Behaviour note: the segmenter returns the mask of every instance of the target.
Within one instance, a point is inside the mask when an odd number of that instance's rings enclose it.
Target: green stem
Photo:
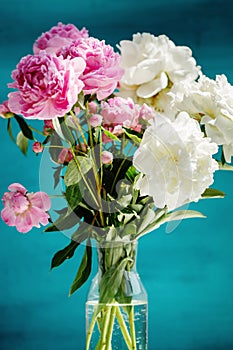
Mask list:
[[[44,148],[59,148],[63,149],[64,147],[65,146],[54,145],[50,145],[48,146],[44,145]]]
[[[75,114],[71,111],[70,112],[71,116],[72,115],[74,123],[75,123],[75,125],[80,133],[81,136],[85,145],[88,146],[88,143],[81,127],[79,123]]]
[[[73,156],[73,158],[77,166],[83,180],[93,199],[97,206],[97,208],[99,204],[97,200],[96,199],[95,195],[92,190],[84,175],[81,170],[81,168],[78,161],[76,157],[76,155],[72,147],[72,145],[70,145],[72,154]]]
[[[45,136],[45,134],[37,129],[28,124],[28,126],[31,130],[36,132],[41,135]]]
[[[109,326],[107,335],[106,350],[111,350],[111,343],[113,330],[115,318],[116,310],[116,306],[112,306],[109,322]]]
[[[130,332],[132,343],[132,350],[136,350],[136,336],[135,332],[134,315],[134,306],[130,306],[129,317]]]
[[[88,121],[88,129],[90,142],[92,159],[93,161],[93,171],[95,179],[97,191],[97,199],[99,203],[99,205],[100,211],[99,209],[100,219],[102,227],[106,226],[105,225],[104,219],[102,202],[101,193],[102,184],[101,184],[98,172],[98,170],[95,155],[94,147],[94,143],[93,139],[92,130],[90,125]],[[100,162],[100,166],[101,168],[101,164]],[[102,151],[101,149],[100,152]]]
[[[130,153],[134,147],[134,145],[132,145],[124,157],[124,158],[119,167],[114,178],[113,183],[111,189],[111,194],[116,184],[117,179],[120,172],[123,166],[127,159],[127,158],[130,154]]]
[[[107,350],[107,336],[108,330],[110,319],[112,308],[112,306],[108,305],[106,305],[105,308],[105,313],[103,321],[103,326],[101,332],[100,345],[100,349],[103,350]]]
[[[133,349],[132,348],[132,344],[130,336],[128,332],[128,330],[122,315],[120,309],[120,307],[117,307],[116,310],[116,316],[123,336],[126,344],[129,350]]]
[[[90,344],[90,343],[92,336],[96,321],[96,319],[98,312],[98,306],[97,306],[92,317],[92,319],[87,333],[86,342],[86,350],[89,350]]]

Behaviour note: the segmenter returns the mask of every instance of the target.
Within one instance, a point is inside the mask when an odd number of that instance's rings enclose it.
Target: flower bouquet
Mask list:
[[[122,40],[118,46],[119,54],[104,42],[90,36],[85,28],[80,30],[73,25],[60,23],[38,37],[33,46],[33,53],[22,58],[12,73],[13,82],[8,85],[14,89],[0,106],[0,116],[7,121],[7,129],[10,136],[25,155],[30,140],[35,154],[49,154],[54,171],[54,190],[59,187],[64,206],[56,209],[55,220],[49,212],[51,205],[50,196],[43,191],[31,193],[22,185],[16,182],[10,185],[3,197],[2,219],[10,226],[15,226],[19,232],[26,233],[36,226],[47,225],[45,232],[69,232],[70,243],[52,257],[51,267],[55,268],[72,257],[80,244],[85,245],[84,254],[70,290],[70,295],[80,288],[88,279],[92,266],[92,246],[97,245],[99,271],[92,284],[87,303],[87,327],[86,350],[147,349],[147,297],[135,267],[137,241],[142,236],[156,229],[165,222],[205,216],[199,212],[188,209],[188,204],[207,198],[224,197],[224,193],[211,187],[216,170],[233,170],[230,164],[233,153],[233,88],[224,75],[217,76],[215,80],[209,79],[201,71],[188,47],[177,46],[165,35],[155,36],[149,33],[135,34],[131,40]],[[39,129],[33,125],[34,118],[43,122]],[[16,136],[14,123],[20,128]]]

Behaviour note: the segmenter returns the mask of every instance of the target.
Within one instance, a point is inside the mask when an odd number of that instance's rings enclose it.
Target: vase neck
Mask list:
[[[119,264],[127,260],[127,271],[136,271],[136,266],[137,250],[138,242],[136,241],[126,243],[122,243],[110,242],[103,245],[97,245],[98,264],[99,274],[102,275],[111,268],[119,266]]]

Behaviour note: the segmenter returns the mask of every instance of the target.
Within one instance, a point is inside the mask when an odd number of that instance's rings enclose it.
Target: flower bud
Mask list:
[[[101,156],[101,160],[103,164],[111,164],[113,160],[113,154],[111,152],[107,151],[103,151]]]
[[[32,148],[34,153],[39,153],[43,152],[43,148],[44,148],[42,143],[37,141],[33,143]]]
[[[53,124],[52,119],[47,119],[49,120],[44,120],[44,125],[43,132],[45,136],[46,134],[46,136],[50,134],[54,129],[54,128]]]
[[[102,118],[103,119],[101,115],[97,114],[95,114],[91,116],[89,120],[91,126],[94,127],[100,126],[102,122]]]
[[[95,114],[97,111],[98,106],[96,102],[92,101],[88,104],[89,111],[90,113]]]
[[[58,163],[62,164],[66,164],[70,162],[73,158],[73,155],[70,149],[64,148],[63,148],[60,153],[58,157]]]

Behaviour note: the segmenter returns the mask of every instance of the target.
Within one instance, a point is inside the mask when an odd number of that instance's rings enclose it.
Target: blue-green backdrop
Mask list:
[[[215,186],[227,193],[227,197],[223,200],[204,201],[193,206],[207,215],[208,219],[195,219],[191,221],[182,222],[171,234],[167,234],[165,226],[143,238],[139,246],[138,269],[149,296],[149,350],[233,350],[233,232],[232,227],[233,205],[233,173],[217,173]],[[32,52],[32,43],[42,32],[49,29],[59,21],[66,23],[72,23],[79,27],[86,26],[92,36],[98,37],[115,46],[120,40],[131,38],[132,33],[146,31],[155,34],[167,34],[176,44],[190,46],[196,59],[203,69],[204,73],[213,78],[218,74],[225,73],[233,84],[233,5],[232,1],[208,0],[146,0],[142,1],[66,0],[2,0],[0,8],[0,101],[6,99],[7,93],[6,85],[10,80],[10,74],[21,57]],[[54,252],[68,243],[68,239],[64,235],[55,233],[43,234],[41,230],[34,230],[26,235],[20,234],[0,221],[0,350],[81,350],[85,348],[84,302],[90,283],[81,288],[79,292],[70,298],[67,297],[70,284],[75,274],[82,248],[74,258],[53,272],[49,271],[50,261]],[[0,119],[0,162],[1,166],[0,187],[1,196],[11,182],[20,182],[33,192],[39,190],[39,180],[38,173],[41,159],[30,152],[25,158],[13,144],[6,133],[6,122]]]

